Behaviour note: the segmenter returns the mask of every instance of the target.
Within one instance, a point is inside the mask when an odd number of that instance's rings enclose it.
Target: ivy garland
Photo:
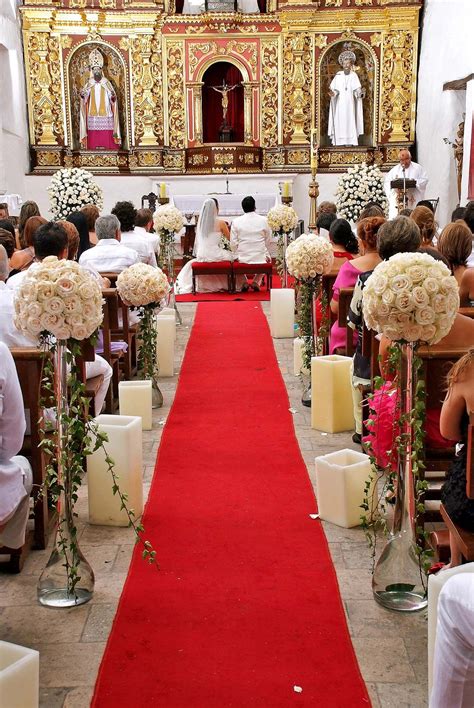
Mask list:
[[[136,308],[139,312],[140,318],[139,333],[140,331],[141,345],[138,354],[137,360],[138,370],[145,379],[151,379],[154,383],[159,372],[157,357],[157,341],[155,321],[156,302],[147,305]]]
[[[416,546],[421,582],[425,591],[427,586],[426,574],[432,562],[433,551],[428,546],[428,534],[419,522],[425,511],[424,497],[428,484],[423,478],[425,466],[423,456],[425,432],[424,426],[426,411],[426,397],[425,382],[421,376],[423,362],[414,350],[414,374],[416,382],[413,407],[410,414],[401,415],[399,396],[393,421],[398,431],[393,449],[388,453],[389,465],[381,469],[377,464],[373,449],[370,442],[365,445],[365,451],[369,456],[372,469],[372,475],[366,480],[362,505],[361,524],[371,551],[372,573],[374,572],[379,536],[386,537],[390,531],[387,521],[388,500],[395,495],[397,474],[395,467],[396,459],[405,454],[408,440],[403,430],[405,423],[409,422],[409,428],[412,432],[412,470],[415,487],[414,491],[416,516]],[[400,381],[402,361],[402,343],[396,342],[388,349],[388,370],[395,376],[394,381]],[[374,391],[380,391],[385,382],[383,378],[379,376],[374,379]],[[368,420],[366,426],[374,428],[375,420]]]
[[[49,493],[51,501],[56,507],[62,498],[64,506],[64,514],[59,520],[57,529],[58,537],[58,544],[67,576],[67,586],[68,594],[73,595],[80,579],[78,568],[80,559],[77,538],[74,507],[78,497],[78,491],[81,485],[85,457],[100,449],[104,452],[107,469],[111,476],[113,494],[119,497],[120,503],[136,536],[136,543],[143,545],[142,557],[158,567],[156,559],[156,552],[149,541],[143,538],[144,526],[136,520],[134,511],[128,507],[128,496],[120,490],[114,467],[114,461],[107,452],[106,445],[108,439],[105,433],[100,432],[97,424],[88,413],[89,402],[84,385],[80,380],[76,361],[81,352],[80,342],[71,338],[67,343],[66,361],[70,368],[70,374],[68,380],[68,409],[61,412],[59,422],[63,433],[59,440],[58,425],[51,431],[44,418],[40,419],[41,440],[40,445],[45,453],[46,461],[45,480],[39,494]],[[56,350],[56,339],[44,335],[39,342],[45,353],[53,356],[45,356],[43,361],[42,382],[40,405],[42,409],[51,408],[54,403],[55,389],[54,385],[55,375],[53,357]],[[58,462],[64,471],[63,479],[58,478]]]

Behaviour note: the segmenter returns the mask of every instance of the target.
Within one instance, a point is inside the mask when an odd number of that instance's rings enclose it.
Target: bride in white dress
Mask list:
[[[228,261],[234,259],[231,251],[223,248],[221,244],[226,238],[230,250],[229,231],[226,223],[218,218],[218,211],[216,201],[211,198],[207,198],[202,207],[196,229],[196,237],[194,247],[194,254],[198,262],[205,262]],[[215,292],[228,289],[227,275],[215,275],[209,276],[198,276],[197,285],[198,292]],[[179,295],[192,293],[192,260],[186,263],[178,274],[176,281],[176,291]]]

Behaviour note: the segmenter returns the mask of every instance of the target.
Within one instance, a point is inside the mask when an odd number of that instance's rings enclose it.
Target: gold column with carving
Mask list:
[[[389,142],[403,142],[411,139],[411,104],[412,82],[416,82],[416,63],[414,53],[414,40],[413,33],[398,30],[385,35],[383,46],[382,115],[381,132],[386,132],[390,131]]]
[[[186,114],[185,97],[184,72],[184,49],[183,42],[178,40],[167,41],[166,53],[167,63],[168,125],[169,135],[169,146],[172,148],[184,148],[186,140],[186,123],[185,118]]]
[[[134,106],[135,140],[142,146],[156,146],[158,142],[155,132],[155,126],[157,121],[156,100],[153,93],[154,85],[151,60],[153,35],[145,35],[135,38],[132,44],[132,55],[135,98]]]
[[[311,51],[311,38],[305,34],[299,33],[286,37],[284,53],[283,88],[284,135],[290,137],[289,144],[309,144],[308,136],[311,122],[311,83],[310,79],[312,62]]]
[[[244,89],[244,143],[247,145],[251,145],[253,136],[252,123],[252,110],[253,88],[252,82],[242,82]]]
[[[310,209],[308,226],[310,232],[317,232],[317,201],[319,194],[319,185],[316,179],[318,164],[318,131],[312,128],[311,133],[311,179],[309,186]]]
[[[202,146],[203,142],[203,129],[202,106],[202,92],[203,82],[190,82],[186,85],[192,89],[194,113],[194,140],[196,146]]]
[[[273,39],[262,42],[262,77],[261,100],[260,118],[261,126],[261,138],[260,142],[263,147],[276,147],[278,144],[278,40]]]
[[[32,32],[27,39],[26,68],[30,79],[28,83],[30,100],[32,108],[30,116],[30,130],[32,142],[40,146],[59,144],[58,138],[63,139],[60,68],[59,56],[60,50],[58,38],[43,32]]]

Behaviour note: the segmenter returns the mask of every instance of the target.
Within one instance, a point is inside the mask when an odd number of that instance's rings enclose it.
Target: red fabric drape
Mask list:
[[[219,129],[223,123],[222,102],[222,95],[210,87],[215,86],[221,86],[224,80],[229,85],[239,84],[236,88],[229,92],[228,97],[229,101],[227,118],[227,122],[233,130],[232,142],[244,142],[244,93],[242,83],[242,75],[236,67],[226,62],[216,62],[206,71],[203,77],[202,102],[203,124],[203,142],[208,143],[219,143]]]

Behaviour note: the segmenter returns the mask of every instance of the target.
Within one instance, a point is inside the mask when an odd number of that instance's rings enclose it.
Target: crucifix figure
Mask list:
[[[218,92],[222,95],[223,124],[224,127],[227,126],[228,96],[228,93],[232,90],[236,88],[239,84],[232,85],[228,85],[224,79],[221,86],[211,86],[212,89]]]

